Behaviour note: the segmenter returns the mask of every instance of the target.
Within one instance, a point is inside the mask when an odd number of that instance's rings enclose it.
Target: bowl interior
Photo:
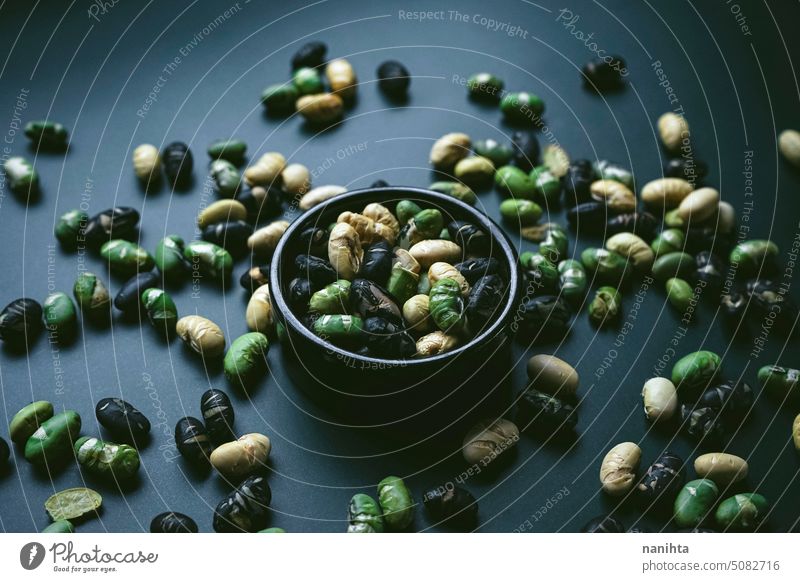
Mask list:
[[[425,189],[410,187],[385,187],[364,189],[347,192],[311,209],[293,221],[278,243],[271,263],[270,278],[271,300],[279,318],[288,329],[300,334],[329,352],[353,361],[359,361],[369,364],[386,364],[412,366],[450,358],[493,337],[503,329],[517,302],[521,286],[517,265],[517,253],[508,238],[490,218],[474,208],[452,197]],[[500,263],[508,284],[504,304],[498,309],[496,318],[477,335],[457,348],[439,355],[417,359],[395,360],[360,355],[325,341],[309,330],[291,310],[285,298],[289,284],[296,275],[294,262],[297,255],[308,253],[308,248],[303,248],[299,234],[311,226],[325,227],[335,222],[339,214],[344,211],[361,212],[366,205],[378,201],[394,213],[396,203],[402,200],[412,200],[424,208],[436,208],[443,214],[445,225],[453,220],[468,221],[489,234],[491,242],[487,256],[496,258]]]

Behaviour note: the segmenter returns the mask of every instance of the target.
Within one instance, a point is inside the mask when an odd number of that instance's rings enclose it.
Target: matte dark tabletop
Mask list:
[[[691,125],[697,154],[712,168],[707,182],[749,218],[749,237],[770,237],[779,244],[784,265],[798,233],[800,175],[778,157],[775,135],[786,127],[800,127],[797,78],[791,66],[800,54],[796,31],[800,6],[790,2],[573,2],[570,16],[555,2],[388,2],[324,1],[311,4],[288,2],[94,3],[6,1],[0,8],[0,152],[34,159],[44,190],[40,202],[28,205],[4,189],[0,194],[0,304],[25,296],[42,301],[52,290],[70,291],[78,269],[105,270],[97,255],[64,253],[52,236],[54,220],[65,211],[82,206],[91,214],[117,204],[141,210],[141,244],[151,250],[166,233],[195,239],[197,210],[216,198],[205,179],[206,145],[215,138],[233,136],[247,140],[250,158],[274,150],[312,169],[314,183],[364,187],[380,178],[394,184],[426,186],[433,180],[427,157],[433,140],[450,131],[505,140],[510,133],[497,108],[468,101],[462,80],[483,69],[504,78],[508,89],[540,94],[547,106],[540,142],[558,141],[574,158],[609,158],[632,168],[640,185],[660,175],[664,157],[653,126],[660,113],[681,106]],[[152,442],[142,451],[141,481],[124,493],[88,479],[104,497],[103,515],[80,525],[79,531],[146,531],[153,515],[168,510],[185,512],[210,532],[213,508],[228,490],[217,476],[192,472],[176,454],[171,432],[180,416],[199,416],[199,395],[209,387],[223,387],[235,400],[238,432],[265,432],[273,441],[270,482],[273,493],[271,524],[293,532],[344,531],[347,502],[356,491],[374,494],[375,484],[389,473],[405,477],[418,500],[427,486],[460,481],[480,500],[480,531],[577,531],[589,518],[613,509],[629,528],[640,518],[636,506],[619,507],[599,492],[598,468],[606,449],[625,440],[641,443],[644,467],[667,449],[692,462],[699,450],[683,436],[650,427],[642,414],[640,392],[646,378],[668,374],[676,358],[702,347],[722,353],[725,376],[756,384],[756,369],[776,361],[798,367],[798,344],[770,334],[763,352],[753,356],[753,340],[731,342],[712,307],[704,303],[686,332],[659,285],[653,285],[636,310],[635,287],[623,298],[627,333],[593,329],[582,311],[562,345],[517,346],[510,381],[516,391],[525,385],[524,363],[532,353],[555,353],[575,366],[581,375],[579,439],[568,447],[524,435],[508,465],[463,479],[465,464],[454,443],[421,437],[408,447],[379,432],[349,428],[306,397],[285,374],[280,345],[272,345],[269,375],[248,398],[228,386],[219,368],[207,368],[177,340],[165,346],[148,326],[115,318],[110,329],[84,328],[73,345],[58,347],[42,336],[26,356],[0,352],[0,435],[7,439],[7,421],[28,401],[44,399],[82,414],[86,435],[104,435],[92,414],[97,399],[122,395],[153,421]],[[362,81],[357,102],[338,128],[320,133],[306,129],[299,118],[276,120],[265,117],[258,98],[265,85],[287,80],[293,51],[310,38],[326,41],[330,57],[347,57]],[[746,424],[735,430],[727,450],[750,460],[750,476],[740,490],[759,490],[773,503],[769,529],[785,532],[796,525],[800,511],[799,463],[789,435],[796,410],[780,409],[757,389],[758,399]],[[55,491],[83,484],[74,465],[50,477],[36,474],[16,449],[9,469],[0,478],[0,531],[37,531],[48,524],[42,503]],[[189,143],[196,157],[195,185],[186,192],[143,192],[131,171],[131,150],[142,142],[162,146],[176,139]],[[230,289],[188,284],[172,293],[181,314],[200,313],[221,324],[228,339],[245,332],[245,294],[234,279]],[[602,97],[583,89],[579,68],[597,49],[624,56],[630,70],[626,89]],[[34,154],[20,130],[26,121],[49,117],[67,125],[73,138],[68,154]],[[400,107],[384,99],[374,82],[377,65],[388,58],[402,61],[414,75],[409,102]],[[497,219],[499,193],[481,192],[478,206]],[[588,238],[570,242],[571,253],[602,242]],[[662,518],[646,517],[638,525],[670,529]],[[432,525],[419,511],[413,528],[426,531]],[[509,230],[521,250],[536,248]],[[565,223],[563,212],[554,210],[550,219]],[[413,12],[435,11],[421,22]],[[248,261],[237,263],[236,279]],[[112,293],[122,283],[111,277]]]

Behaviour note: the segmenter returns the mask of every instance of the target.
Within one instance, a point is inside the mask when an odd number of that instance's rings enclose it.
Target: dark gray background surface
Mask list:
[[[11,152],[34,158],[21,131],[14,132],[15,106],[23,122],[48,116],[69,126],[73,140],[68,155],[40,154],[35,161],[44,188],[41,202],[27,206],[5,190],[0,199],[0,304],[25,295],[42,301],[50,290],[70,291],[80,258],[59,249],[51,235],[55,217],[86,200],[91,214],[116,204],[134,206],[142,211],[141,243],[150,250],[165,233],[194,237],[197,208],[215,198],[204,190],[205,147],[212,139],[233,135],[248,141],[250,157],[275,149],[315,170],[314,183],[364,187],[380,177],[394,184],[426,186],[432,179],[426,159],[433,139],[451,131],[504,139],[510,131],[495,108],[471,103],[455,78],[486,69],[505,79],[508,90],[532,90],[547,102],[546,120],[554,136],[574,157],[611,158],[633,168],[640,184],[659,176],[663,158],[652,124],[671,105],[652,64],[659,61],[692,126],[698,155],[712,167],[708,181],[739,209],[745,200],[745,159],[752,150],[751,237],[773,237],[785,255],[798,231],[800,175],[776,155],[775,136],[782,128],[800,126],[797,81],[791,62],[800,52],[796,30],[800,9],[796,2],[573,2],[566,5],[579,18],[574,28],[593,34],[599,48],[625,56],[631,72],[626,90],[602,98],[583,89],[578,68],[593,54],[556,19],[564,3],[532,2],[289,2],[120,2],[103,8],[82,0],[74,2],[4,2],[0,7],[0,132]],[[46,399],[82,414],[85,434],[102,434],[92,413],[97,399],[120,394],[152,419],[154,439],[142,454],[141,482],[123,495],[90,481],[105,496],[103,516],[80,525],[80,531],[143,531],[156,513],[171,509],[192,515],[203,531],[211,531],[212,509],[228,489],[215,475],[194,475],[176,456],[171,431],[181,415],[199,416],[199,395],[210,386],[227,388],[220,369],[208,370],[176,340],[166,347],[149,328],[115,319],[112,330],[85,329],[73,345],[59,349],[41,338],[26,357],[0,352],[0,434],[7,439],[7,419],[32,399]],[[595,332],[582,312],[564,344],[517,350],[514,389],[524,386],[524,360],[532,353],[553,351],[576,366],[582,377],[578,442],[569,450],[524,435],[511,462],[496,475],[471,477],[465,484],[480,500],[480,531],[576,531],[591,517],[616,507],[599,493],[597,474],[601,457],[611,445],[628,439],[642,444],[644,466],[668,448],[691,460],[698,453],[686,438],[648,427],[641,410],[640,391],[681,323],[659,288],[651,288],[623,346],[614,347],[614,331]],[[427,442],[398,452],[391,439],[340,426],[299,392],[283,373],[279,345],[270,353],[271,375],[248,399],[232,390],[239,432],[265,432],[272,440],[273,525],[292,531],[343,531],[347,500],[358,491],[374,494],[375,483],[388,474],[404,475],[419,500],[426,486],[456,479],[465,467],[458,451]],[[339,128],[317,135],[295,118],[282,122],[265,118],[257,98],[265,85],[286,80],[292,52],[309,38],[327,42],[330,57],[348,57],[363,82],[357,104]],[[800,516],[799,460],[790,442],[791,412],[760,396],[754,411],[727,449],[750,459],[749,485],[774,502],[770,529],[788,531]],[[14,463],[0,478],[0,531],[36,531],[49,523],[42,504],[53,491],[82,484],[75,466],[50,477],[37,476],[16,450]],[[725,375],[754,383],[757,368],[778,360],[798,367],[797,345],[772,336],[760,357],[750,357],[752,342],[731,344],[706,304],[676,349],[678,356],[703,346],[723,353]],[[129,155],[138,143],[166,144],[174,139],[188,142],[196,155],[196,184],[189,192],[172,194],[165,188],[145,196],[133,175]],[[206,285],[193,295],[190,284],[174,294],[181,314],[200,313],[219,323],[229,339],[245,332],[243,292],[236,283],[227,293]],[[395,107],[381,96],[373,82],[376,66],[389,57],[404,62],[415,77],[408,106]],[[525,35],[512,36],[480,26],[480,15],[520,26]],[[399,11],[444,10],[444,19],[418,23],[401,18]],[[480,205],[496,217],[499,195],[491,191],[480,195]],[[617,513],[629,527],[640,517],[636,508],[624,507]],[[613,362],[598,379],[594,376],[611,349]],[[666,526],[662,518],[639,522],[656,530]],[[414,526],[421,531],[431,526],[420,511]],[[97,257],[85,256],[89,269],[104,269]],[[142,113],[150,91],[158,84],[157,99]],[[633,291],[625,297],[625,315],[633,307]],[[601,241],[579,240],[578,250]],[[448,10],[467,15],[465,23]]]

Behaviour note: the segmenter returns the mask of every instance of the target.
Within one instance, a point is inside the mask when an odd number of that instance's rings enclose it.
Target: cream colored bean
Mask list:
[[[558,178],[565,176],[569,170],[570,162],[569,156],[563,148],[555,144],[550,144],[544,148],[543,154],[542,158],[545,166],[549,169],[552,174]]]
[[[248,238],[247,243],[248,248],[255,254],[264,257],[271,255],[274,251],[280,238],[282,237],[289,225],[289,222],[284,220],[277,220],[257,230]]]
[[[457,162],[454,169],[454,174],[457,179],[468,185],[479,185],[491,182],[494,175],[495,169],[494,164],[487,158],[480,156],[469,156]]]
[[[436,141],[431,149],[429,161],[434,168],[442,170],[449,170],[453,168],[458,161],[468,156],[471,150],[471,141],[469,136],[463,133],[450,133],[443,136]]]
[[[496,420],[482,420],[472,427],[467,433],[462,444],[462,454],[466,462],[470,464],[478,464],[485,467],[499,456],[512,449],[519,439],[520,434],[517,426],[512,422],[506,419],[501,418]]]
[[[142,144],[134,149],[132,159],[134,172],[141,181],[145,182],[157,180],[160,176],[161,172],[161,158],[158,148],[150,144]]]
[[[247,184],[251,186],[262,186],[266,188],[273,186],[277,186],[281,174],[286,166],[286,161],[283,155],[277,152],[268,152],[261,156],[256,163],[248,167],[244,172],[244,178]]]
[[[225,337],[220,327],[212,321],[203,317],[195,315],[191,315],[180,318],[176,324],[176,331],[178,336],[194,351],[204,357],[213,358],[221,356],[225,350]]]
[[[636,482],[636,474],[641,457],[641,449],[633,442],[624,442],[614,446],[605,456],[600,467],[600,479],[603,491],[612,496],[622,496],[629,492]]]
[[[693,189],[692,184],[685,180],[680,178],[660,178],[647,183],[640,191],[641,198],[645,205],[657,210],[662,209],[672,209],[677,207],[683,199],[691,193]]]
[[[788,129],[781,132],[778,141],[779,149],[786,160],[796,167],[800,167],[800,132],[794,130]]]
[[[392,260],[393,265],[398,263],[406,270],[418,275],[421,274],[421,266],[419,263],[407,250],[399,248],[395,248],[393,252],[394,256]]]
[[[448,335],[441,331],[436,331],[423,336],[416,341],[417,356],[427,357],[436,355],[450,351],[456,348],[458,344],[458,339],[454,336]]]
[[[704,454],[696,458],[694,465],[695,471],[699,477],[710,479],[721,487],[746,479],[749,469],[748,462],[744,459],[735,455],[719,452],[721,453],[710,453]]]
[[[281,173],[282,188],[285,193],[291,196],[295,196],[302,195],[309,191],[311,184],[311,177],[308,168],[302,164],[294,163],[286,166]]]
[[[417,334],[423,334],[432,330],[434,326],[430,317],[429,304],[429,295],[420,294],[414,296],[407,300],[403,306],[402,312],[406,323],[406,328],[411,332]]]
[[[236,441],[223,444],[214,449],[209,458],[211,464],[223,477],[237,483],[246,477],[265,468],[265,465],[271,451],[271,442],[267,436],[257,433],[250,433],[242,436]]]
[[[392,229],[361,214],[345,211],[338,216],[337,221],[347,223],[355,229],[359,236],[361,243],[365,245],[369,245],[375,242],[383,240],[393,245],[395,241],[395,236]]]
[[[597,180],[591,184],[590,189],[592,199],[604,202],[608,208],[615,212],[622,213],[632,212],[636,210],[636,196],[628,187],[621,183],[614,180]]]
[[[645,415],[647,419],[653,422],[670,420],[675,414],[678,408],[678,404],[677,391],[674,385],[669,379],[661,377],[655,377],[646,381],[643,387],[642,394]]]
[[[332,60],[326,64],[325,73],[332,92],[339,96],[344,100],[349,100],[353,98],[356,92],[357,86],[357,77],[351,64],[346,60],[341,58]]]
[[[655,259],[655,255],[650,246],[636,234],[629,232],[622,232],[614,235],[607,239],[605,246],[607,250],[615,252],[630,260],[635,269],[645,272],[649,271]]]
[[[344,107],[342,99],[339,95],[328,93],[320,93],[322,94],[306,95],[299,98],[296,103],[296,107],[298,111],[309,123],[316,124],[329,124],[338,121],[342,118]]]
[[[563,360],[553,355],[539,354],[530,358],[527,363],[527,374],[533,388],[543,393],[571,398],[576,396],[579,385],[579,375],[573,367]]]
[[[719,207],[720,197],[719,191],[713,188],[705,187],[693,191],[679,203],[677,215],[685,222],[701,222],[713,216],[717,213]]]
[[[202,210],[198,216],[197,221],[198,226],[202,229],[209,225],[224,222],[231,222],[239,220],[245,220],[247,217],[247,209],[241,202],[231,199],[222,199],[212,203]]]
[[[683,116],[670,112],[668,112],[660,116],[657,123],[660,137],[665,149],[673,153],[679,151],[684,142],[689,140],[690,136],[689,125]]]
[[[312,189],[302,196],[299,203],[300,209],[307,210],[317,205],[327,201],[334,197],[347,191],[345,187],[334,185],[324,185]]]
[[[793,423],[793,439],[795,447],[800,452],[800,414],[798,414]]]
[[[274,330],[275,323],[272,309],[269,285],[265,284],[257,288],[253,293],[247,305],[245,318],[249,330],[269,334]]]
[[[400,230],[400,226],[398,221],[388,208],[378,203],[369,203],[364,209],[362,214],[378,223],[382,224],[391,229],[395,238],[398,236]]]
[[[429,267],[428,274],[428,278],[431,285],[444,278],[449,278],[454,280],[461,287],[462,295],[466,296],[469,294],[470,288],[469,284],[460,272],[451,264],[444,262],[436,262]]]
[[[439,239],[426,239],[412,246],[409,250],[410,255],[418,262],[423,269],[428,269],[434,262],[445,262],[453,264],[457,263],[462,257],[462,250],[460,246],[450,241]]]
[[[329,235],[328,248],[328,259],[340,278],[352,280],[360,268],[363,257],[363,249],[357,231],[346,222],[338,222]]]

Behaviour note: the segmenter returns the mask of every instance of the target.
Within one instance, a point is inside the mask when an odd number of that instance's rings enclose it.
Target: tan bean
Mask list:
[[[641,198],[645,205],[657,210],[670,209],[677,207],[683,199],[691,193],[693,189],[692,184],[685,180],[680,178],[660,178],[647,183],[640,191]]]
[[[268,334],[273,331],[275,322],[272,309],[269,285],[265,284],[257,288],[253,293],[247,305],[245,317],[247,325],[249,330]]]
[[[286,166],[281,173],[282,188],[285,193],[291,196],[302,195],[309,191],[311,184],[311,177],[308,168],[302,164],[294,163]]]
[[[479,464],[486,466],[495,459],[511,449],[519,439],[520,433],[518,427],[511,421],[502,418],[495,420],[482,420],[469,429],[462,443],[462,454],[466,462],[470,464]]]
[[[622,213],[632,212],[636,210],[636,196],[628,187],[621,183],[614,180],[597,180],[592,183],[590,187],[591,197],[596,200],[604,202],[608,208],[615,212]]]
[[[600,479],[603,491],[612,496],[622,496],[629,492],[636,482],[636,474],[641,457],[641,449],[633,442],[624,442],[614,446],[605,456],[600,467]]]
[[[434,284],[441,279],[448,278],[452,279],[458,283],[461,288],[462,295],[467,296],[470,290],[470,285],[459,271],[452,265],[446,262],[436,262],[431,265],[428,270],[428,278],[432,286]]]
[[[456,348],[458,344],[458,339],[454,336],[448,335],[441,331],[436,331],[423,336],[416,341],[417,356],[425,357],[432,356],[447,352]]]
[[[720,197],[719,191],[713,188],[705,187],[693,191],[680,202],[677,213],[680,218],[685,221],[701,222],[713,216],[717,213],[719,207]]]
[[[248,238],[247,243],[248,248],[255,254],[264,257],[271,255],[274,251],[277,245],[279,240],[289,226],[289,222],[284,220],[277,220],[257,230]]]
[[[325,73],[332,92],[339,96],[344,100],[347,101],[353,98],[356,92],[357,86],[357,77],[352,66],[347,60],[341,58],[329,61],[325,69]]]
[[[324,185],[312,189],[302,196],[299,202],[300,209],[307,210],[332,198],[347,191],[347,189],[341,186],[335,185]]]
[[[460,246],[450,241],[439,239],[427,239],[413,245],[409,250],[410,255],[418,262],[423,269],[428,269],[434,262],[445,262],[453,264],[457,263],[462,257],[462,250]]]
[[[132,157],[134,172],[139,179],[144,182],[155,181],[160,177],[161,171],[161,158],[158,148],[150,144],[142,144],[134,149]]]
[[[209,225],[224,222],[231,222],[239,220],[245,220],[247,217],[247,208],[240,202],[233,199],[222,199],[214,202],[203,209],[198,216],[197,221],[198,226],[202,229]]]
[[[250,433],[242,436],[236,441],[223,444],[214,449],[209,458],[211,465],[225,478],[237,482],[254,473],[263,469],[271,451],[271,442],[267,436],[257,433]]]
[[[454,169],[454,174],[456,178],[465,184],[475,186],[490,183],[493,178],[495,170],[494,164],[487,158],[480,156],[468,156],[457,162]]]
[[[689,140],[690,136],[689,125],[683,116],[671,112],[667,112],[660,116],[657,123],[659,133],[662,143],[667,151],[674,152],[679,151],[685,140]]]
[[[421,274],[421,266],[419,263],[406,249],[396,248],[393,251],[394,255],[392,261],[393,265],[398,263],[406,270],[418,275]]]
[[[540,354],[529,358],[527,365],[527,374],[532,383],[532,387],[541,392],[562,397],[575,397],[579,384],[579,375],[573,367],[563,360],[553,355]]]
[[[320,93],[322,94],[306,95],[299,98],[296,103],[296,107],[298,111],[309,123],[316,124],[329,124],[337,121],[342,118],[344,106],[342,98],[335,94],[329,93]]]
[[[268,152],[261,156],[256,163],[248,167],[244,172],[244,178],[247,184],[251,186],[262,186],[267,188],[277,185],[281,174],[286,166],[286,161],[284,156],[277,152]]]
[[[731,204],[725,201],[720,201],[718,207],[717,228],[720,233],[732,233],[736,226],[736,210]]]
[[[443,136],[436,141],[433,146],[430,153],[430,162],[434,168],[442,170],[448,170],[453,168],[458,161],[468,156],[471,150],[471,141],[469,136],[463,133],[450,133]]]
[[[607,239],[605,246],[607,250],[615,252],[630,260],[636,270],[645,271],[649,271],[655,259],[655,255],[649,244],[635,234],[630,232],[622,232],[614,235]]]
[[[357,231],[346,222],[338,222],[329,234],[328,249],[328,256],[331,264],[341,278],[352,280],[360,268],[363,257],[363,249]]]
[[[369,203],[364,209],[362,213],[365,216],[373,220],[390,228],[396,238],[400,230],[400,226],[398,221],[388,208],[378,203]]]
[[[786,160],[796,167],[800,167],[800,132],[794,130],[788,129],[781,132],[778,139],[779,150]]]
[[[359,236],[361,243],[368,245],[381,240],[388,242],[392,246],[395,241],[395,236],[393,231],[385,225],[377,222],[361,214],[345,211],[338,216],[337,222],[344,222],[349,224],[355,229]]]
[[[176,324],[176,331],[178,336],[194,351],[204,357],[215,358],[221,356],[225,350],[225,337],[220,327],[212,321],[203,317],[195,315],[191,315],[180,318]]]
[[[655,377],[646,381],[643,387],[642,394],[645,415],[647,419],[654,422],[659,421],[667,421],[673,417],[677,411],[678,407],[677,391],[674,385],[669,379],[661,377]]]
[[[710,479],[721,487],[740,481],[746,478],[749,470],[748,464],[746,460],[738,456],[726,453],[708,453],[697,457],[694,463],[694,467],[698,477],[706,478]]]
[[[429,295],[419,294],[408,299],[403,306],[402,313],[407,325],[406,326],[409,331],[416,334],[423,334],[432,330],[434,326],[430,317],[429,304]]]
[[[794,420],[793,425],[793,439],[795,447],[800,452],[800,413]]]
[[[566,175],[569,169],[570,161],[568,154],[563,148],[555,144],[550,144],[544,148],[542,159],[544,164],[555,177],[560,178]]]

